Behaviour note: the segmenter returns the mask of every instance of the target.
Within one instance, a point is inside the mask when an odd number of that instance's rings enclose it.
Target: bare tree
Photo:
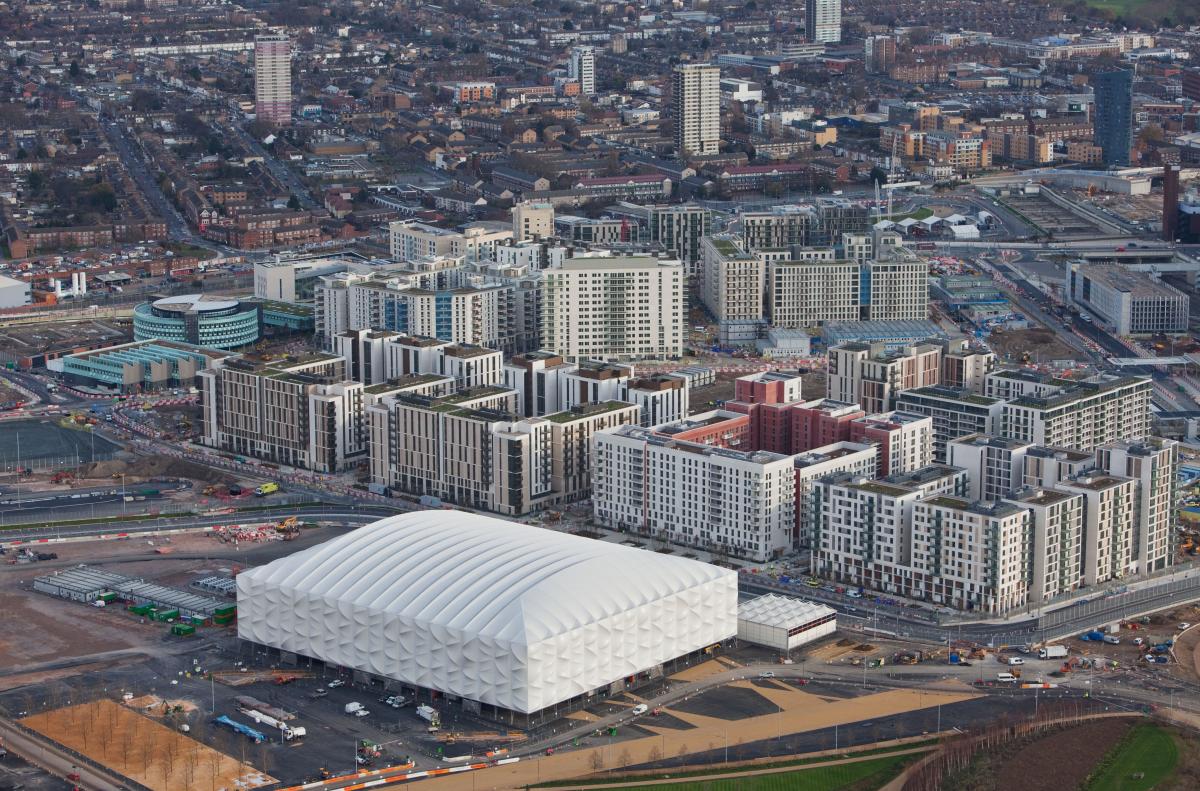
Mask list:
[[[632,761],[632,757],[628,748],[623,748],[618,757],[618,765],[622,768],[627,768]]]
[[[594,772],[604,770],[605,764],[603,753],[601,749],[593,749],[589,759],[589,764]]]
[[[663,757],[661,749],[656,745],[651,747],[647,756],[647,762],[654,763],[660,761]]]

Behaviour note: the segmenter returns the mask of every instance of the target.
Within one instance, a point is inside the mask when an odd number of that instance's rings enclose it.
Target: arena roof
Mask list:
[[[458,511],[429,510],[392,517],[238,575],[239,636],[254,642],[519,712],[530,713],[590,693],[733,636],[736,632],[737,575],[730,570],[695,561]]]
[[[462,512],[426,511],[399,518],[389,518],[250,572],[273,583],[303,588],[315,595],[413,617],[435,624],[501,638],[541,639],[556,633],[574,629],[731,573],[709,564]]]

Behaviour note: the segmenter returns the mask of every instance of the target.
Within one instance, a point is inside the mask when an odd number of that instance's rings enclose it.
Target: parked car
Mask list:
[[[775,678],[776,674],[772,671],[763,671],[758,674],[759,679],[768,679]]]
[[[635,716],[641,715],[646,713],[649,709],[648,705],[644,704],[639,704],[634,706],[631,710],[631,714]]]
[[[345,682],[341,679],[334,679],[327,684],[327,688],[336,688],[344,686]]]

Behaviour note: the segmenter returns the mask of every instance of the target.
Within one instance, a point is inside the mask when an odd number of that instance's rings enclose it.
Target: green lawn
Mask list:
[[[1170,733],[1155,724],[1139,723],[1118,746],[1106,756],[1101,767],[1086,786],[1087,791],[1149,791],[1174,771],[1178,758],[1177,742]],[[1132,777],[1139,773],[1144,775],[1140,780]]]
[[[840,791],[847,789],[870,791],[877,789],[898,774],[906,764],[921,756],[911,755],[892,756],[852,763],[755,776],[708,780],[641,787],[651,791]]]

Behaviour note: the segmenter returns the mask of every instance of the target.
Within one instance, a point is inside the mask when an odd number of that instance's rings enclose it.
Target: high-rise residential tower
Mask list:
[[[262,35],[255,38],[255,110],[257,118],[275,125],[282,125],[290,122],[292,109],[292,94],[290,52],[290,39],[283,35]]]
[[[584,95],[592,95],[596,93],[595,74],[595,48],[590,46],[576,46],[571,49],[569,64],[569,77],[579,82],[580,86],[580,92]]]
[[[1106,166],[1129,165],[1132,142],[1132,100],[1133,72],[1128,70],[1118,70],[1096,74],[1092,77],[1095,100],[1094,141],[1102,150],[1103,162]]]
[[[839,43],[841,39],[841,0],[806,0],[806,37],[809,42]]]
[[[708,64],[683,64],[675,67],[672,82],[672,106],[674,125],[674,139],[677,158],[684,158],[689,155],[708,155],[719,153],[720,129],[720,115],[719,66]]]

